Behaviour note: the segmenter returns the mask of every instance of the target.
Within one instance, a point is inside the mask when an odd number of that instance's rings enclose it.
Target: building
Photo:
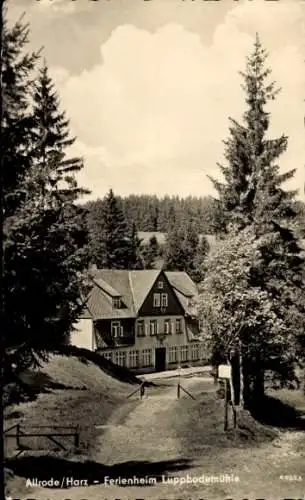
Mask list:
[[[199,335],[199,323],[195,313],[194,300],[198,293],[196,286],[189,276],[183,272],[166,272],[162,270],[113,270],[104,269],[92,271],[92,285],[84,310],[71,339],[72,344],[99,352],[108,359],[119,365],[123,365],[137,372],[150,372],[205,363],[206,351]]]

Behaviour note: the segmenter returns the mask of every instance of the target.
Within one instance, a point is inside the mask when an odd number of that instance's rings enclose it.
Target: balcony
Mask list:
[[[135,334],[132,332],[125,332],[119,336],[112,336],[112,340],[114,344],[114,346],[130,346],[135,344]]]

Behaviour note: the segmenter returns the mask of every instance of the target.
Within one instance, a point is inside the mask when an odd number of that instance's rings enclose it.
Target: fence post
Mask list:
[[[225,385],[225,389],[224,406],[224,430],[226,431],[228,428],[228,383],[227,379],[224,379]]]
[[[144,396],[145,392],[145,388],[144,381],[141,385],[140,390],[140,398],[141,400]]]

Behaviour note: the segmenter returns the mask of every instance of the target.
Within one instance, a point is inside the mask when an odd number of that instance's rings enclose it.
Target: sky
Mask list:
[[[271,114],[270,137],[288,136],[288,148],[279,161],[282,173],[293,168],[297,169],[294,179],[285,184],[287,189],[300,189],[299,199],[304,199],[305,159],[304,101],[305,97],[305,0],[31,0],[8,0],[8,19],[13,22],[24,12],[31,29],[29,49],[38,49],[43,46],[43,52],[59,95],[62,109],[70,120],[71,134],[77,137],[72,153],[83,157],[86,165],[78,178],[80,184],[92,190],[89,199],[102,198],[111,187],[119,195],[142,194],[193,196],[215,195],[209,175],[221,179],[218,164],[223,163],[224,141],[229,135],[229,116],[240,121],[245,108],[245,97],[241,87],[242,78],[239,72],[245,69],[246,57],[250,55],[257,31],[268,54],[268,66],[273,70],[270,77],[282,90],[268,108]]]

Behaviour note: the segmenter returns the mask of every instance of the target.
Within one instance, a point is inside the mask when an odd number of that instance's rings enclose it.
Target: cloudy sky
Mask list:
[[[72,133],[78,137],[73,150],[85,159],[85,168],[79,177],[81,184],[92,190],[91,198],[102,197],[111,188],[118,194],[143,193],[193,195],[215,194],[207,175],[219,176],[217,162],[223,162],[223,141],[228,135],[229,116],[240,119],[245,107],[239,71],[244,69],[246,57],[252,50],[255,34],[257,30],[269,55],[268,63],[272,70],[272,77],[282,89],[277,99],[269,108],[272,117],[270,135],[275,136],[284,133],[289,136],[289,146],[280,163],[282,171],[297,167],[297,175],[286,187],[297,189],[304,185],[305,161],[304,101],[305,95],[305,0],[28,0],[8,0],[8,14],[11,21],[16,20],[24,10],[31,27],[31,48],[45,47],[43,51],[61,99],[62,108],[70,119]],[[300,189],[300,198],[305,196]]]

